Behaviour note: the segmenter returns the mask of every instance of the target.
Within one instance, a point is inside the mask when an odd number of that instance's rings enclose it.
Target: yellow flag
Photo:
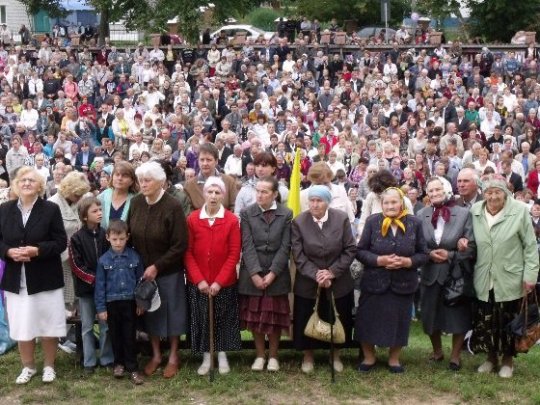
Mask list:
[[[300,198],[300,185],[301,181],[300,162],[301,158],[300,153],[300,148],[297,148],[296,151],[290,181],[290,190],[287,203],[288,208],[292,210],[293,214],[293,217],[295,217],[301,213]]]

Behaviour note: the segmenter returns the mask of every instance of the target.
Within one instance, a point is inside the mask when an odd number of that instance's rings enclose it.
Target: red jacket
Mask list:
[[[189,282],[196,285],[202,281],[206,281],[210,285],[216,281],[222,288],[236,284],[237,278],[236,266],[240,258],[241,244],[241,233],[237,217],[227,209],[223,218],[216,218],[213,226],[208,225],[208,219],[200,219],[200,209],[191,213],[187,219],[189,234],[188,248],[184,258]]]
[[[536,198],[539,185],[539,175],[537,169],[532,169],[534,170],[530,170],[527,181],[527,188],[529,188],[534,194],[535,198]]]

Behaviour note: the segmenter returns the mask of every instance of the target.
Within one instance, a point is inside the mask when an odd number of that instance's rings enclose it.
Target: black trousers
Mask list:
[[[137,359],[136,336],[136,304],[135,300],[121,300],[107,303],[107,308],[109,332],[112,344],[115,365],[123,365],[126,371],[130,372],[137,371],[138,367]]]

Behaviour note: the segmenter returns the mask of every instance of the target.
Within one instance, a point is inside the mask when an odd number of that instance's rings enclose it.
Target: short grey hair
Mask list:
[[[144,163],[136,169],[136,176],[139,178],[151,178],[158,181],[166,181],[166,174],[162,166],[158,162],[154,161],[150,161]]]

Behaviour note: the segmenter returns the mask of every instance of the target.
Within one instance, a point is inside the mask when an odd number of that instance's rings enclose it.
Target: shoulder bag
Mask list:
[[[331,304],[335,322],[332,324],[321,319],[318,314],[318,307],[321,288],[318,287],[316,300],[313,313],[309,319],[304,331],[304,334],[309,337],[321,341],[332,343],[341,344],[345,343],[345,333],[344,328],[339,318],[339,315],[337,311],[333,294],[331,292]]]

